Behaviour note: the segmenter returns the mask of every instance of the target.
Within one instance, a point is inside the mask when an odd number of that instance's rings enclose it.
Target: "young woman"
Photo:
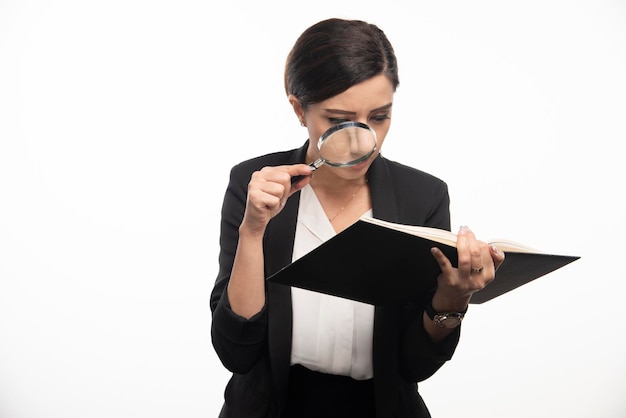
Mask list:
[[[219,271],[211,297],[213,345],[223,364],[233,375],[225,390],[225,401],[219,417],[430,417],[416,384],[432,375],[452,356],[460,336],[460,324],[472,294],[492,281],[504,254],[476,239],[471,230],[462,226],[457,243],[459,258],[457,269],[435,248],[432,253],[442,269],[436,288],[405,305],[380,307],[295,288],[267,283],[265,278],[367,215],[394,222],[450,229],[448,188],[443,181],[419,170],[386,159],[379,154],[390,126],[394,94],[399,83],[396,57],[388,39],[377,26],[361,21],[328,19],[309,27],[297,40],[288,57],[285,70],[285,87],[289,102],[309,138],[300,148],[265,155],[240,163],[233,168],[223,203],[220,240]],[[314,171],[306,164],[319,158],[316,140],[331,126],[344,121],[362,122],[376,131],[379,150],[362,163],[352,167],[339,168],[323,165]],[[434,321],[439,313],[447,313],[448,321]],[[292,185],[293,176],[304,177]]]

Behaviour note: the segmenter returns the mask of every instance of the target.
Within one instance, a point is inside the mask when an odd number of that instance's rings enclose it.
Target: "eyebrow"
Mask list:
[[[322,109],[325,111],[329,113],[341,114],[346,115],[356,115],[356,112],[349,111],[338,109]],[[389,103],[385,105],[384,105],[369,112],[370,114],[390,109],[391,108],[393,103]]]

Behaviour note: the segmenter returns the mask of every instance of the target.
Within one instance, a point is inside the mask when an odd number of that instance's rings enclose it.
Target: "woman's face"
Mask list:
[[[308,158],[317,158],[317,139],[328,129],[335,124],[347,121],[354,121],[367,124],[376,132],[378,148],[377,152],[364,163],[351,168],[333,169],[336,174],[345,177],[361,176],[365,174],[369,166],[380,150],[390,127],[392,106],[394,92],[392,84],[385,75],[379,75],[353,86],[340,94],[319,103],[309,105],[303,116],[311,139]]]

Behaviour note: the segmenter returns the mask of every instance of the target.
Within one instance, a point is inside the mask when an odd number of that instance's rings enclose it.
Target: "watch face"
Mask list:
[[[454,313],[448,313],[442,314],[435,315],[434,322],[439,326],[443,328],[454,328],[460,325],[462,320],[463,316],[462,314]]]

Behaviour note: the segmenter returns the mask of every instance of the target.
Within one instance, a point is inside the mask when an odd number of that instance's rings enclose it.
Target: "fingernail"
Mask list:
[[[460,226],[459,230],[459,234],[463,234],[467,232],[469,228],[467,226],[463,225],[461,226]]]

